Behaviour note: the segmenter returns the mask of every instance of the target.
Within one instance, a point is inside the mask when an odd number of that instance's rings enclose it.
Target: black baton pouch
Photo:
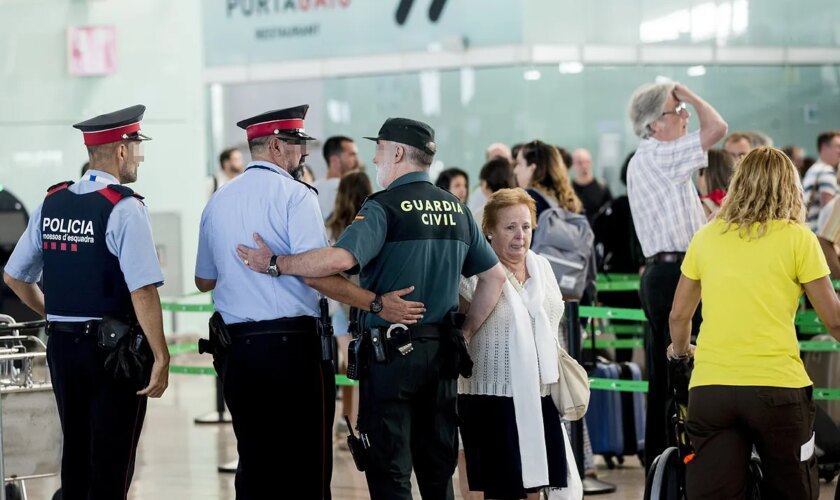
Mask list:
[[[370,339],[376,362],[380,363],[384,363],[388,361],[388,359],[384,336],[379,328],[372,328],[370,331]]]
[[[100,348],[111,351],[116,350],[121,339],[128,335],[132,328],[130,324],[114,317],[106,316],[101,320],[98,331],[98,344]]]
[[[100,323],[98,334],[98,346],[108,352],[104,364],[104,368],[113,374],[115,379],[125,379],[134,381],[139,388],[145,385],[147,376],[147,362],[149,358],[144,351],[145,343],[145,337],[142,332],[134,332],[134,325],[113,317],[105,317]]]

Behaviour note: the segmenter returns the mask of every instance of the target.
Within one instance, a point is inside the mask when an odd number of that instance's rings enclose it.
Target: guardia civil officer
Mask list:
[[[133,474],[135,454],[146,409],[147,397],[160,397],[167,388],[169,357],[163,332],[160,301],[157,289],[164,281],[154,245],[149,216],[142,198],[124,185],[136,181],[138,167],[144,156],[141,141],[150,139],[139,132],[145,107],[140,104],[73,125],[83,133],[91,167],[78,182],[66,181],[50,188],[43,203],[34,212],[5,269],[4,279],[24,303],[48,320],[47,357],[64,436],[61,472],[62,495],[65,500],[125,500]],[[36,284],[43,274],[43,293]]]
[[[214,361],[221,375],[237,441],[239,464],[236,476],[237,500],[277,498],[281,490],[291,498],[330,498],[335,385],[331,362],[323,359],[316,320],[319,316],[319,291],[345,303],[358,306],[369,303],[376,296],[337,276],[306,281],[296,276],[256,275],[236,256],[235,245],[260,233],[268,245],[290,254],[326,247],[327,239],[315,191],[296,179],[306,154],[306,142],[312,140],[303,127],[308,105],[266,112],[238,123],[246,132],[252,159],[243,174],[225,184],[215,193],[202,213],[195,282],[200,291],[215,290],[215,305],[230,344],[221,353],[217,352]],[[422,313],[422,304],[405,302],[399,298],[410,290],[387,294],[387,309],[393,320],[409,321]]]
[[[367,448],[365,462],[369,489],[372,499],[411,499],[410,477],[413,465],[423,499],[453,499],[451,479],[457,461],[456,402],[456,377],[467,370],[470,360],[462,358],[459,367],[457,345],[463,346],[462,332],[469,338],[483,322],[497,302],[506,276],[467,208],[456,197],[432,184],[427,173],[436,149],[433,130],[424,123],[402,118],[387,119],[376,138],[377,181],[386,189],[369,197],[354,221],[333,247],[291,256],[297,252],[269,245],[285,256],[272,256],[269,248],[237,249],[253,270],[264,271],[266,263],[275,264],[281,275],[326,276],[360,266],[362,287],[378,293],[412,284],[417,288],[407,296],[424,303],[426,311],[418,325],[397,325],[375,313],[383,308],[379,294],[365,308],[364,337],[367,348],[367,374],[361,379],[358,429]],[[458,287],[460,276],[479,276],[478,294],[463,325],[455,313],[459,307]]]

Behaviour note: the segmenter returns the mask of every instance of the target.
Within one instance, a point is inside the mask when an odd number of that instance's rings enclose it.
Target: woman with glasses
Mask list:
[[[666,351],[671,359],[695,355],[686,428],[696,455],[687,465],[687,495],[689,499],[744,498],[752,446],[756,446],[763,468],[762,498],[817,499],[819,492],[813,430],[815,411],[812,383],[801,361],[794,323],[794,319],[803,290],[832,335],[840,340],[840,304],[828,277],[829,271],[815,235],[803,224],[805,212],[796,168],[782,151],[767,146],[752,150],[741,160],[717,218],[696,232],[685,255],[670,317],[671,344]],[[702,298],[702,320],[696,348],[690,345],[692,318]]]

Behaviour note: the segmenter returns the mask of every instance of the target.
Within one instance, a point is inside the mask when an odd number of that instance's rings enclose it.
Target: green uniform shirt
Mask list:
[[[359,264],[361,286],[378,294],[382,294],[412,286],[417,288],[404,299],[423,302],[426,309],[422,323],[440,323],[448,313],[458,309],[459,280],[461,275],[468,277],[488,270],[499,261],[475,222],[469,209],[450,193],[433,185],[426,172],[413,172],[394,180],[387,190],[376,193],[367,199],[353,223],[345,231],[334,246],[351,252]],[[366,321],[366,327],[381,326],[389,324],[376,315],[368,314]]]

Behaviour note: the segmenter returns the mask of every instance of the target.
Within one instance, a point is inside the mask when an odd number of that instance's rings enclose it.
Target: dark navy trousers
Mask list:
[[[106,351],[98,347],[95,333],[84,335],[80,333],[52,332],[48,340],[47,358],[64,437],[63,445],[61,478],[62,496],[63,500],[118,500],[126,498],[135,467],[135,455],[146,411],[147,398],[135,395],[140,388],[134,381],[116,379],[104,369]]]

